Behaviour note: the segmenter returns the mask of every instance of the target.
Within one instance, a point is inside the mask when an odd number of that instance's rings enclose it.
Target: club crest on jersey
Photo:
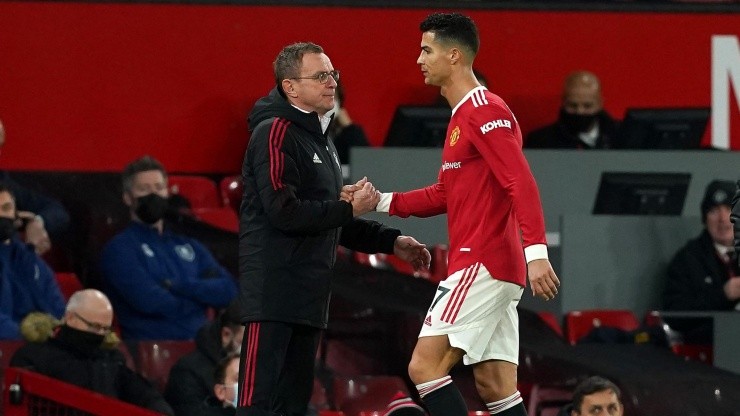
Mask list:
[[[454,146],[457,142],[459,138],[460,134],[460,130],[459,126],[455,126],[455,127],[451,133],[449,139],[450,146]]]
[[[501,127],[511,128],[511,123],[509,120],[499,119],[498,120],[490,121],[481,126],[480,129],[483,134],[485,134],[494,129]]]

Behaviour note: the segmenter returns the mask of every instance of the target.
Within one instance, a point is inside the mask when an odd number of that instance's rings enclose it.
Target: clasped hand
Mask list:
[[[342,187],[340,194],[340,200],[348,202],[353,206],[353,216],[357,217],[365,214],[369,212],[374,211],[380,199],[380,192],[376,190],[372,183],[367,181],[367,177],[364,177],[356,183],[351,185],[346,185]]]

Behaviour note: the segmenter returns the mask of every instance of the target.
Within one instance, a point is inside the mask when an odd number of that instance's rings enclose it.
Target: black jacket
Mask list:
[[[338,157],[334,146],[322,131],[317,113],[304,113],[290,105],[274,88],[268,95],[258,101],[249,116],[251,137],[242,168],[244,194],[241,206],[239,261],[241,299],[244,322],[270,320],[325,328],[327,324],[331,276],[338,244],[360,251],[392,253],[394,241],[401,231],[388,228],[376,222],[353,218],[351,204],[339,200],[342,178]]]
[[[598,116],[599,124],[599,134],[593,147],[588,145],[579,139],[578,136],[572,133],[559,121],[535,130],[528,134],[524,143],[524,148],[559,149],[606,149],[618,147],[617,141],[618,131],[618,125],[615,120],[604,111],[601,111]]]
[[[209,396],[208,398],[200,403],[192,410],[193,414],[196,414],[200,416],[234,416],[236,413],[236,409],[230,406],[224,407],[222,402],[220,402],[217,398],[213,396]]]
[[[717,254],[709,233],[705,230],[699,237],[691,240],[675,255],[668,268],[668,275],[663,296],[665,310],[688,311],[720,311],[733,310],[738,302],[732,302],[726,297],[723,287],[729,278],[729,271]]]
[[[116,349],[88,348],[74,344],[66,338],[62,329],[56,336],[43,343],[28,343],[15,352],[9,366],[23,368],[108,396],[167,415],[173,415],[172,409],[157,390],[145,379],[127,367],[122,353]]]
[[[202,327],[195,338],[196,350],[179,359],[170,371],[164,397],[172,405],[176,416],[197,416],[201,414],[198,408],[213,393],[214,379],[214,373],[218,363],[224,355],[221,343],[220,327],[218,322],[212,322]]]

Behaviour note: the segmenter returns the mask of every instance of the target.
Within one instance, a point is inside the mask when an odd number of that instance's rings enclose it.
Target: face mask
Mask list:
[[[14,235],[16,231],[15,224],[15,220],[11,218],[4,217],[0,217],[0,241],[4,241],[9,239]]]
[[[561,122],[566,128],[566,130],[572,134],[576,134],[586,132],[592,127],[598,116],[598,113],[589,115],[573,114],[567,112],[561,108],[559,117]]]
[[[136,207],[135,212],[138,218],[143,222],[149,224],[153,224],[162,219],[163,218],[168,206],[168,200],[155,193],[150,194],[137,198],[135,204]]]
[[[64,325],[60,329],[60,336],[68,342],[75,345],[86,348],[98,348],[103,343],[104,335],[80,330]]]
[[[234,408],[237,408],[238,396],[238,382],[234,382],[233,385],[234,396],[231,403]]]

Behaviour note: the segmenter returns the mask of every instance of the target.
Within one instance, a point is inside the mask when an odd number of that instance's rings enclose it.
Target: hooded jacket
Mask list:
[[[213,387],[215,383],[214,373],[219,361],[226,355],[221,344],[221,327],[217,321],[206,324],[199,330],[195,340],[196,350],[179,359],[170,371],[166,388],[164,394],[165,399],[172,405],[176,416],[201,416],[200,407],[206,398],[213,394]]]
[[[240,213],[239,267],[243,322],[262,321],[278,321],[327,328],[330,281],[338,243],[356,251],[392,253],[395,240],[401,233],[376,222],[353,218],[352,205],[339,199],[342,182],[341,168],[335,147],[323,132],[317,112],[305,113],[294,107],[275,89],[257,102],[249,116],[249,126],[252,133],[242,168],[244,192]]]

